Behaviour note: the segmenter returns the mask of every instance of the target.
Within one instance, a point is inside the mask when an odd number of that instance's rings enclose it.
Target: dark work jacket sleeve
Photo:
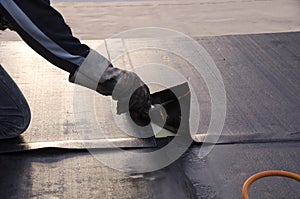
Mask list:
[[[50,1],[46,0],[0,0],[0,11],[13,28],[28,45],[47,60],[58,67],[73,74],[84,61],[91,49],[86,45],[82,44],[78,39],[73,36],[71,30],[65,22],[61,14],[58,12],[50,5]]]

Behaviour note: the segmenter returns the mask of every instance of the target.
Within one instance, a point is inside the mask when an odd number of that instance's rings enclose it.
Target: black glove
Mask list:
[[[117,100],[117,114],[125,113],[129,111],[131,117],[135,123],[141,126],[145,126],[150,123],[149,110],[151,106],[150,97],[150,93],[149,89],[145,83],[138,77],[136,73],[118,69],[110,65],[104,72],[101,78],[97,88],[98,92],[104,95],[111,95],[114,100]]]
[[[138,77],[136,73],[118,69],[113,67],[109,60],[108,60],[96,51],[90,48],[90,52],[81,65],[74,73],[70,74],[69,81],[91,89],[95,90],[101,94],[106,95],[112,96],[113,100],[117,100],[117,113],[119,114],[124,113],[129,111],[131,117],[135,123],[141,126],[147,126],[150,122],[150,118],[148,114],[151,106],[150,99],[150,94],[149,89],[143,81]]]

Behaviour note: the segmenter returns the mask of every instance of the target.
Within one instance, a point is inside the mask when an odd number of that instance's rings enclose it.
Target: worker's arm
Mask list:
[[[10,25],[30,47],[50,62],[60,68],[70,73],[70,81],[77,84],[93,89],[104,95],[112,95],[113,99],[118,100],[118,113],[123,113],[129,110],[134,120],[141,125],[149,124],[150,120],[148,116],[148,111],[150,107],[150,97],[148,88],[135,73],[122,70],[113,67],[110,61],[86,45],[81,43],[78,39],[73,36],[71,30],[65,22],[61,14],[51,7],[49,0],[0,0],[0,11]]]

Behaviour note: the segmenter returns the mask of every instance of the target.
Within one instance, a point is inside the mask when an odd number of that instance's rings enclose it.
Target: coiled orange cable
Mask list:
[[[281,176],[286,177],[300,181],[300,175],[299,175],[295,173],[285,171],[277,170],[271,170],[267,171],[264,171],[253,175],[246,180],[244,184],[242,189],[242,193],[243,199],[249,199],[248,190],[251,184],[257,180],[264,177],[273,176]]]

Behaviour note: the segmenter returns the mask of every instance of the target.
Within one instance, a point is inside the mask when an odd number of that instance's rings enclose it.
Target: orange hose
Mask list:
[[[299,175],[295,173],[285,171],[277,170],[271,170],[267,171],[264,171],[253,175],[246,180],[244,184],[242,189],[242,193],[243,199],[249,199],[248,190],[251,184],[257,180],[264,177],[273,176],[281,176],[286,177],[300,181],[300,175]]]

